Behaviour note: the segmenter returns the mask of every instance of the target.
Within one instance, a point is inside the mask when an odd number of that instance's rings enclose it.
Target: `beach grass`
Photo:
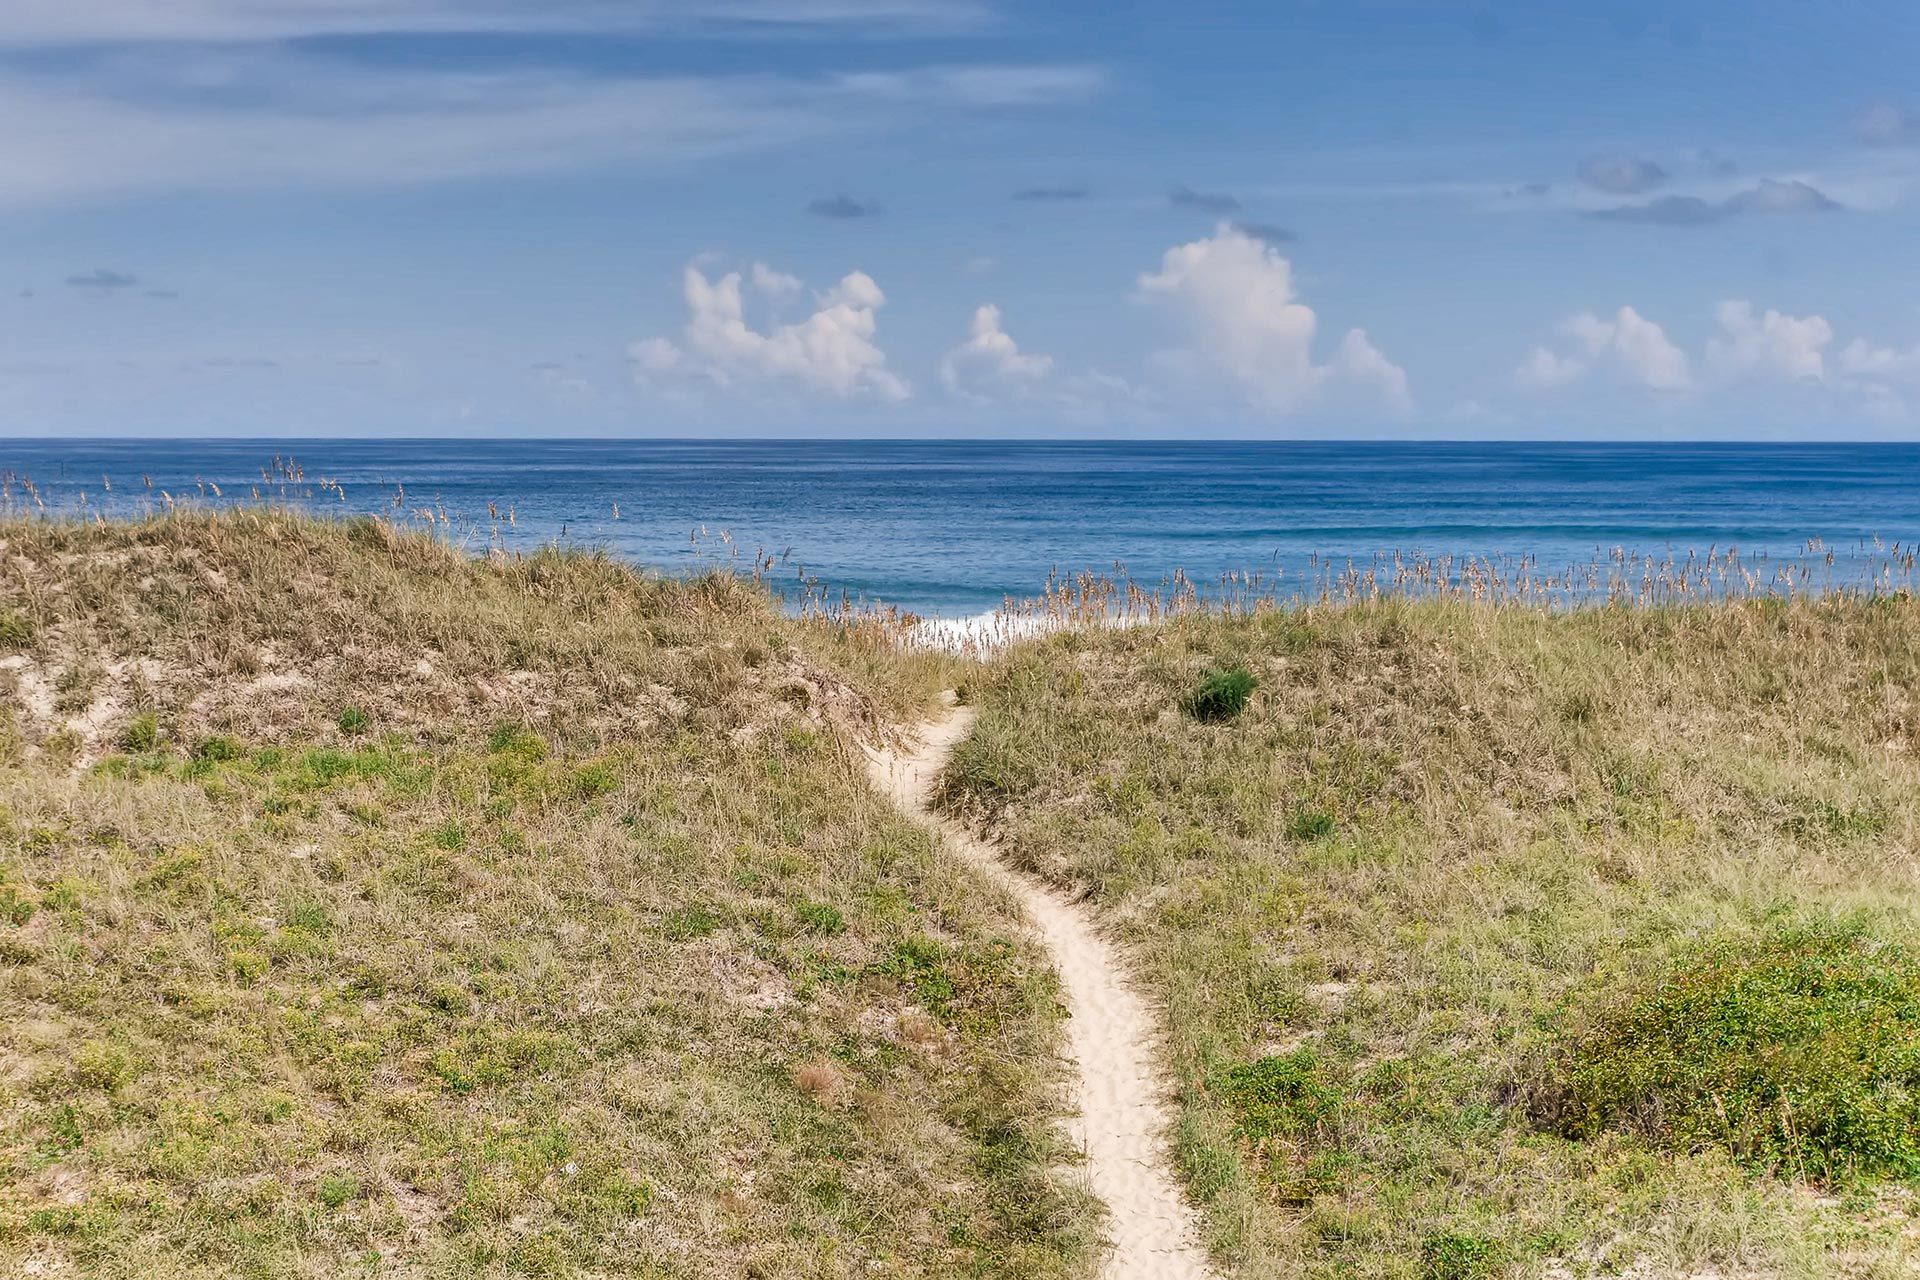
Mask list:
[[[980,713],[940,784],[941,804],[1098,911],[1164,1019],[1175,1158],[1222,1274],[1461,1280],[1492,1276],[1895,1277],[1920,1267],[1920,890],[1920,621],[1910,549],[1883,549],[1837,593],[1813,578],[1827,553],[1762,567],[1727,553],[1653,561],[1615,555],[1576,575],[1413,559],[1335,570],[1303,598],[1075,578],[948,651],[909,617],[812,596],[783,613],[752,572],[660,579],[586,551],[466,554],[398,519],[323,520],[262,507],[216,514],[180,505],[139,521],[12,520],[0,532],[0,1271],[114,1275],[1078,1276],[1098,1267],[1100,1218],[1064,1146],[1059,988],[1009,904],[869,792],[856,744],[925,716],[951,686]]]
[[[967,681],[981,717],[946,776],[943,798],[1032,870],[1096,903],[1163,1009],[1180,1116],[1176,1156],[1221,1260],[1245,1276],[1909,1276],[1920,1262],[1914,1206],[1920,1091],[1915,859],[1920,855],[1920,604],[1905,594],[1547,609],[1454,595],[1182,615],[1152,626],[1076,628],[1003,650]],[[1206,697],[1229,671],[1246,704],[1234,712]]]
[[[732,576],[659,580],[592,553],[472,558],[378,520],[330,522],[265,510],[181,511],[129,524],[17,520],[0,527],[0,1274],[163,1277],[232,1275],[1073,1276],[1086,1270],[1098,1219],[1057,1136],[1062,1103],[1054,978],[999,894],[961,874],[868,789],[853,742],[882,724],[911,719],[951,677],[942,659],[879,648],[843,628],[792,621]]]

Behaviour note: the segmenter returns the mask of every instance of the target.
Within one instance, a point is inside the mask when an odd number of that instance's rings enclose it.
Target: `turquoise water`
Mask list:
[[[1148,583],[1179,567],[1203,585],[1231,572],[1303,586],[1321,564],[1397,552],[1463,556],[1533,556],[1549,572],[1624,548],[1647,554],[1735,546],[1750,556],[1794,557],[1812,536],[1837,549],[1920,538],[1920,445],[1816,445],[1452,443],[1117,443],[550,441],[14,441],[0,441],[0,471],[30,477],[49,506],[125,513],[158,503],[158,491],[222,501],[304,494],[316,510],[391,511],[401,485],[406,509],[430,506],[450,513],[452,535],[486,547],[489,503],[514,515],[510,546],[562,539],[674,571],[729,555],[785,554],[776,582],[811,577],[854,598],[950,616],[975,614],[1037,591],[1051,572],[1124,569]],[[262,474],[275,455],[297,459],[306,481],[292,488]],[[336,481],[345,497],[317,485]]]

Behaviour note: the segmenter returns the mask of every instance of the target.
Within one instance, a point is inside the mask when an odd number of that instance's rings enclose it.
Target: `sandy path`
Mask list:
[[[909,816],[937,831],[949,848],[1016,896],[1046,947],[1062,979],[1069,1020],[1071,1055],[1078,1068],[1078,1117],[1071,1123],[1072,1137],[1084,1151],[1091,1189],[1107,1204],[1113,1250],[1103,1273],[1107,1280],[1205,1280],[1211,1275],[1189,1210],[1167,1164],[1164,1138],[1170,1122],[1150,1053],[1159,1032],[1147,1005],[1129,988],[1114,948],[1100,935],[1090,912],[1038,880],[1010,868],[991,845],[929,809],[929,798],[937,773],[972,725],[973,711],[955,706],[943,718],[921,726],[919,747],[909,753],[868,751],[870,773],[876,785]]]

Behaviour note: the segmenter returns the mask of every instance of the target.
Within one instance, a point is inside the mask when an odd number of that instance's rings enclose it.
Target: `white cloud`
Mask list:
[[[982,403],[1001,397],[1024,395],[1049,376],[1054,363],[1050,357],[1022,353],[1013,339],[1003,329],[1000,308],[986,303],[975,310],[968,339],[945,356],[940,367],[941,380],[948,390],[966,400]]]
[[[1515,378],[1523,386],[1540,389],[1563,387],[1598,371],[1609,371],[1629,385],[1660,392],[1677,392],[1695,389],[1694,361],[1668,338],[1661,326],[1624,306],[1613,317],[1606,320],[1586,312],[1572,317],[1560,326],[1569,350],[1534,347],[1516,371]],[[1700,383],[1721,386],[1761,379],[1819,382],[1826,378],[1824,350],[1834,338],[1830,324],[1818,315],[1796,317],[1771,309],[1761,312],[1749,301],[1728,299],[1715,308],[1716,332],[1705,342]]]
[[[1883,382],[1920,384],[1920,344],[1905,350],[1876,346],[1863,339],[1855,339],[1840,352],[1839,371],[1845,377],[1870,379]]]
[[[1685,391],[1693,384],[1690,362],[1685,353],[1667,339],[1664,329],[1625,305],[1612,317],[1605,320],[1591,313],[1578,313],[1559,326],[1562,334],[1576,349],[1560,353],[1546,347],[1534,347],[1515,374],[1522,386],[1537,388],[1562,387],[1600,370],[1607,370],[1634,386],[1665,392]]]
[[[1776,376],[1791,380],[1818,381],[1825,379],[1824,349],[1834,337],[1830,324],[1821,316],[1792,317],[1771,309],[1759,315],[1750,301],[1734,300],[1722,302],[1715,311],[1720,333],[1707,341],[1705,362],[1714,376],[1723,380],[1736,380],[1754,376]]]
[[[1841,383],[1846,390],[1858,396],[1862,405],[1870,415],[1881,420],[1904,423],[1910,419],[1908,396],[1920,389],[1920,343],[1904,350],[1872,344],[1864,339],[1855,339],[1840,351],[1836,364]]]
[[[911,394],[907,382],[888,369],[885,355],[876,344],[876,313],[887,301],[877,284],[863,272],[853,271],[817,299],[817,309],[802,321],[756,329],[748,322],[742,275],[738,270],[710,280],[698,265],[687,266],[682,283],[690,316],[679,344],[657,336],[635,343],[630,349],[637,378],[650,385],[671,379],[692,379],[744,392],[771,384],[797,385],[814,392],[844,399],[904,400]],[[756,264],[752,274],[757,291],[771,297],[782,296],[793,278]]]
[[[1194,373],[1225,372],[1253,402],[1279,413],[1296,411],[1338,386],[1371,391],[1394,412],[1411,411],[1406,375],[1373,346],[1362,329],[1347,333],[1329,363],[1316,363],[1313,352],[1318,324],[1314,311],[1296,299],[1290,262],[1269,245],[1226,223],[1212,237],[1167,249],[1158,271],[1140,276],[1141,296],[1173,307],[1190,327],[1193,345],[1162,355],[1165,364]]]
[[[1005,330],[1000,307],[985,303],[973,312],[968,339],[948,352],[939,365],[941,381],[952,396],[978,407],[1015,404],[1050,412],[1082,424],[1105,424],[1120,418],[1140,418],[1148,409],[1142,391],[1122,378],[1097,370],[1076,373],[1060,371],[1052,357],[1024,352]]]
[[[1077,84],[1090,93],[1099,78],[1081,67],[983,66],[890,73],[887,77],[777,75],[615,76],[538,65],[488,72],[370,63],[258,45],[160,49],[146,45],[0,68],[0,204],[40,203],[132,193],[326,184],[411,184],[641,166],[802,144],[815,139],[907,130],[955,112],[1051,102]]]
[[[537,0],[202,0],[9,0],[0,22],[0,44],[20,46],[108,42],[170,42],[257,41],[345,35],[530,32],[624,32],[690,26],[717,34],[826,26],[869,28],[947,30],[982,25],[990,16],[983,6],[970,0]]]
[[[803,289],[803,283],[798,277],[772,269],[765,264],[757,261],[751,267],[751,278],[755,287],[775,302],[779,302],[798,296]]]
[[[862,96],[910,102],[946,103],[979,107],[1020,107],[1079,101],[1093,96],[1105,87],[1107,76],[1098,68],[1075,65],[955,65],[921,68],[903,72],[868,72],[843,74],[836,79],[840,85]]]

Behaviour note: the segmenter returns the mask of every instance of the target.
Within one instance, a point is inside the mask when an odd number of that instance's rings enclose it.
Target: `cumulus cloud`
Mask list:
[[[1839,371],[1844,377],[1920,386],[1920,344],[1904,350],[1875,345],[1864,339],[1855,339],[1841,351],[1838,362]]]
[[[1795,214],[1841,211],[1843,206],[1805,181],[1761,179],[1755,186],[1741,190],[1715,202],[1694,196],[1670,195],[1652,201],[1591,211],[1588,216],[1605,220],[1677,226],[1699,226],[1751,214]]]
[[[1597,373],[1608,373],[1630,386],[1668,393],[1764,381],[1824,383],[1828,375],[1825,353],[1834,336],[1829,322],[1817,315],[1795,317],[1773,309],[1762,311],[1746,300],[1727,300],[1715,309],[1715,328],[1705,344],[1696,376],[1696,361],[1669,339],[1661,326],[1627,306],[1607,319],[1585,312],[1562,323],[1559,349],[1540,345],[1531,350],[1514,375],[1522,386],[1537,389],[1562,387]]]
[[[804,290],[803,282],[796,276],[775,270],[756,260],[751,269],[751,279],[755,288],[775,302],[782,302],[799,295]]]
[[[1052,357],[1024,352],[1005,329],[1000,307],[984,303],[973,312],[968,338],[948,352],[940,363],[940,378],[945,388],[957,399],[976,406],[1015,405],[1044,410],[1090,425],[1139,412],[1144,406],[1141,392],[1123,379],[1095,370],[1079,373],[1059,372]]]
[[[1313,310],[1297,300],[1290,262],[1268,245],[1223,222],[1212,237],[1167,249],[1159,269],[1139,278],[1141,297],[1173,309],[1189,327],[1192,345],[1163,355],[1163,362],[1198,373],[1225,373],[1254,403],[1280,413],[1298,410],[1331,389],[1341,387],[1369,391],[1394,412],[1411,411],[1406,373],[1377,350],[1360,328],[1348,332],[1325,363],[1317,363],[1313,351],[1319,322]]]
[[[1003,329],[1000,307],[983,303],[974,313],[968,339],[945,355],[940,367],[940,376],[947,389],[964,399],[980,403],[1011,393],[1017,396],[1035,386],[1052,372],[1053,363],[1051,357],[1022,353],[1013,339]]]
[[[769,384],[794,386],[841,399],[905,400],[910,394],[910,385],[887,367],[886,356],[876,344],[876,315],[887,298],[872,278],[856,269],[816,299],[816,309],[803,320],[756,329],[748,320],[743,274],[737,270],[711,280],[696,263],[684,269],[683,292],[690,317],[678,342],[656,336],[636,343],[629,349],[636,376],[649,385],[684,379],[742,391]],[[794,278],[757,263],[751,273],[752,287],[765,301],[776,302],[796,292]]]
[[[1653,161],[1626,155],[1608,155],[1591,158],[1581,165],[1579,172],[1582,181],[1590,187],[1609,194],[1626,195],[1642,194],[1661,185],[1668,176],[1665,170]]]
[[[1823,381],[1826,375],[1824,350],[1834,337],[1830,324],[1821,316],[1793,317],[1772,309],[1759,313],[1750,301],[1734,300],[1722,302],[1715,311],[1719,332],[1707,341],[1706,364],[1715,377],[1728,380],[1760,375],[1800,381]]]
[[[1522,386],[1550,389],[1567,385],[1600,370],[1609,370],[1631,385],[1662,392],[1686,391],[1693,383],[1689,358],[1667,338],[1663,328],[1624,305],[1610,319],[1584,312],[1569,318],[1559,328],[1565,342],[1560,352],[1541,345],[1532,349],[1515,374]]]
[[[1174,187],[1169,194],[1169,203],[1176,208],[1191,209],[1213,216],[1224,216],[1239,212],[1242,207],[1241,202],[1231,194],[1195,190],[1182,184]]]
[[[834,196],[818,198],[808,204],[807,211],[815,216],[839,220],[852,220],[876,216],[882,212],[881,206],[873,200],[860,200],[845,194],[839,194]]]

